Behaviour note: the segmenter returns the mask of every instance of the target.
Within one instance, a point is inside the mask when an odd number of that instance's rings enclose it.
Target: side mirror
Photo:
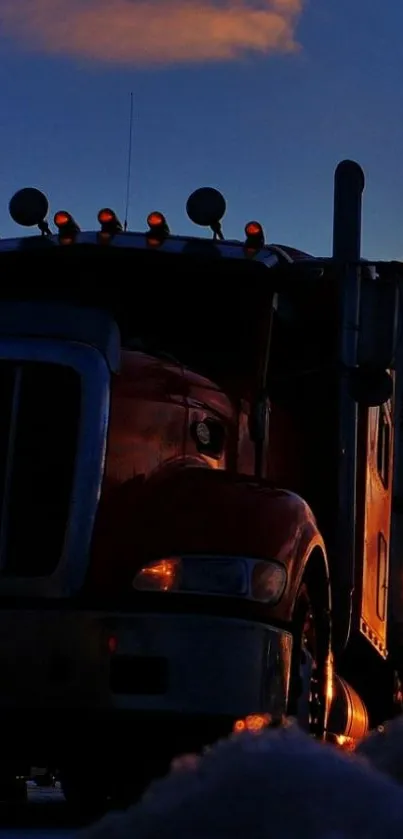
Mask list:
[[[249,418],[249,431],[251,439],[254,444],[263,444],[266,439],[270,408],[270,404],[268,396],[266,392],[263,392],[256,397],[251,407],[251,410]]]
[[[392,377],[387,370],[372,369],[368,367],[358,367],[349,371],[349,385],[350,395],[357,404],[367,408],[378,407],[386,403],[393,397],[394,385]]]
[[[378,276],[375,266],[368,265],[361,268],[360,299],[360,310],[357,352],[357,365],[366,368],[372,368],[379,371],[393,368],[396,347],[398,324],[399,300],[398,284],[395,277]]]
[[[256,479],[260,479],[265,473],[265,459],[267,452],[269,422],[270,406],[270,402],[266,391],[262,391],[261,393],[256,395],[251,407],[251,411],[249,419],[249,433],[255,449],[255,462],[254,473]]]

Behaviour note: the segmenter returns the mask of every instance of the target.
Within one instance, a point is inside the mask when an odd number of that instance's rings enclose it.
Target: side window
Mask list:
[[[377,439],[377,466],[378,472],[385,489],[389,489],[390,475],[390,448],[391,430],[388,416],[384,406],[381,406],[379,410],[378,430]]]
[[[384,621],[386,614],[387,588],[388,553],[388,547],[384,535],[380,532],[378,535],[378,562],[377,585],[377,613],[380,620]]]

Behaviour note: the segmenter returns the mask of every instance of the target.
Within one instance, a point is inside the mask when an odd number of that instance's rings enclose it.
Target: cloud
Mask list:
[[[150,65],[233,60],[250,51],[257,53],[290,52],[296,50],[295,31],[304,0],[0,0],[0,31],[26,47],[49,54],[81,57],[106,63],[146,66]]]

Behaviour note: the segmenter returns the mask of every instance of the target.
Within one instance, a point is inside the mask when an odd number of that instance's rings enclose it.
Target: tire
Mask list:
[[[296,598],[292,623],[293,647],[291,663],[290,684],[288,708],[288,714],[296,718],[300,726],[318,739],[324,739],[327,715],[326,684],[326,669],[327,653],[326,646],[321,638],[321,624],[319,610],[315,607],[313,598],[306,583],[302,583]]]

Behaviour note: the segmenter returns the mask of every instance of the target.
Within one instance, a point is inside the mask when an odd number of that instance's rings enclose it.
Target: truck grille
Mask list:
[[[0,361],[0,574],[10,576],[46,576],[54,571],[60,559],[64,541],[71,497],[80,412],[80,377],[72,368],[49,363]]]

